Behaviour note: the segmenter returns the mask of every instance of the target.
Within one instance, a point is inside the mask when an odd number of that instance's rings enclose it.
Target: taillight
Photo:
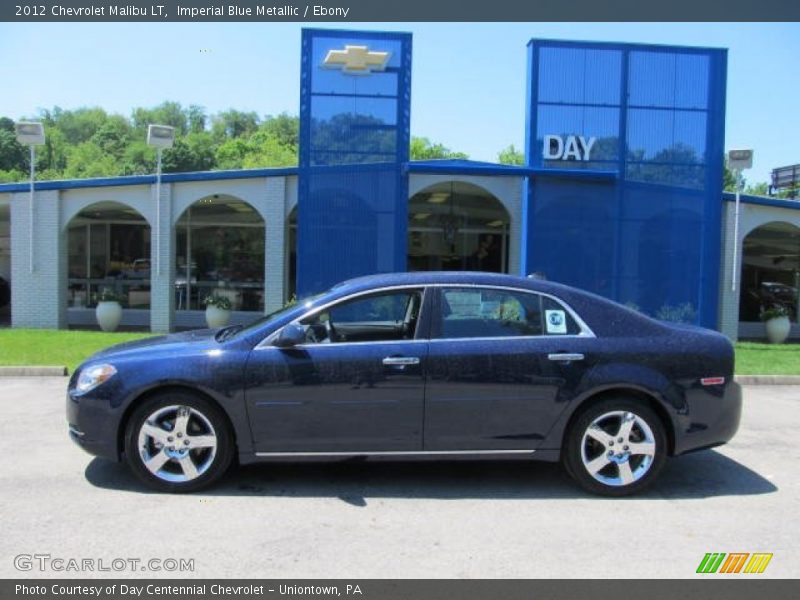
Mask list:
[[[725,382],[725,377],[709,377],[705,378],[701,378],[700,381],[701,385],[706,386],[723,385]]]

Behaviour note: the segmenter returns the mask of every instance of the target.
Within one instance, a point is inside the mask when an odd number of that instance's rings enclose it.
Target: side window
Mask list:
[[[542,334],[541,300],[539,294],[482,288],[444,288],[441,294],[441,317],[439,337],[443,338],[498,337],[532,336]]]
[[[300,321],[306,332],[306,343],[333,343],[401,340],[414,338],[420,310],[422,297],[422,290],[401,290],[403,291],[366,296],[343,302]]]
[[[571,315],[565,309],[560,303],[548,297],[542,297],[542,306],[544,322],[544,330],[547,335],[576,335],[580,333],[580,327]]]

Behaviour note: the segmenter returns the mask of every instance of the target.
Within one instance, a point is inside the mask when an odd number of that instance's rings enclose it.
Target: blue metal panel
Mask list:
[[[632,305],[650,315],[716,327],[720,240],[720,197],[723,155],[726,52],[719,50],[623,44],[571,43],[533,40],[530,45],[527,165],[545,171],[619,170],[617,181],[581,182],[531,176],[525,227],[524,263],[528,272],[541,271],[549,278],[576,285]],[[543,160],[543,138],[547,135],[597,137],[590,160]],[[606,81],[608,88],[599,89],[598,81]]]
[[[404,270],[406,265],[407,173],[404,169],[409,150],[411,34],[304,29],[302,39],[299,174],[297,289],[301,297],[324,289],[341,280],[364,274]],[[384,63],[366,73],[355,74],[325,60],[329,53],[353,52],[353,46],[364,48],[378,61],[378,53],[387,53]]]

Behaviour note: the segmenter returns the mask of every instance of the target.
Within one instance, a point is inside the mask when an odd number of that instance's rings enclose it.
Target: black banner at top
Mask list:
[[[311,0],[307,2],[288,1],[271,3],[263,0],[154,0],[150,2],[94,0],[13,0],[0,5],[0,20],[10,22],[85,22],[89,21],[124,22],[209,22],[213,21],[264,22],[331,22],[335,23],[425,21],[435,22],[588,21],[622,22],[653,21],[800,21],[800,3],[796,0],[487,0],[404,0],[400,2],[386,2],[379,0]]]

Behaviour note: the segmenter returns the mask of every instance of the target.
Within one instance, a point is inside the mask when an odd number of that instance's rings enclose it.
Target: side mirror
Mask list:
[[[291,323],[283,327],[273,342],[273,346],[284,348],[292,347],[301,344],[305,342],[305,331],[299,324]]]

